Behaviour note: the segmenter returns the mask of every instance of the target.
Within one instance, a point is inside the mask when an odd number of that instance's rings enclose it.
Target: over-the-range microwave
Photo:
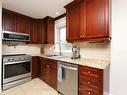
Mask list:
[[[25,42],[30,41],[30,35],[28,34],[20,33],[7,31],[3,31],[3,33],[2,40],[9,41],[21,41]]]

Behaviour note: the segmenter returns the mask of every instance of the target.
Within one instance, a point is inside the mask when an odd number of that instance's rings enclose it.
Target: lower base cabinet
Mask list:
[[[40,58],[41,62],[41,79],[49,85],[55,89],[57,89],[57,61],[45,58]]]
[[[80,66],[79,64],[78,69],[79,69],[78,72],[79,73],[78,78],[79,87],[78,88],[79,94],[77,95],[103,95],[103,75],[104,71],[100,69],[93,68],[85,66]],[[50,59],[41,57],[32,57],[32,78],[36,78],[38,77],[43,81],[55,89],[57,89],[57,61],[55,60]]]
[[[36,57],[32,57],[32,79],[39,77],[40,77],[40,69],[41,71],[40,65],[41,65],[38,59],[40,58],[38,57],[34,56]]]
[[[103,95],[103,70],[92,68],[84,66],[79,66],[79,95]]]

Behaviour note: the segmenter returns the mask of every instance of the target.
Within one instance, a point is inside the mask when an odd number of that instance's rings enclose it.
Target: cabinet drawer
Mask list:
[[[89,74],[89,72],[80,72],[78,73],[82,76],[88,77],[92,79],[93,79],[93,78],[98,80],[99,79],[99,75]]]
[[[102,80],[99,78],[93,77],[89,76],[89,77],[84,75],[80,75],[79,78],[79,80],[83,82],[84,81],[89,81],[94,85],[98,85],[98,83]]]
[[[94,75],[96,76],[97,74],[97,76],[101,74],[100,72],[102,71],[102,70],[94,68],[83,66],[79,66],[79,72],[82,73],[91,75],[95,76]]]
[[[97,90],[99,90],[99,84],[97,82],[96,84],[91,81],[87,81],[86,79],[86,81],[82,80],[80,80],[79,84],[89,87],[92,89]]]
[[[88,92],[81,91],[80,90],[79,95],[102,95],[100,94],[96,94],[88,91]]]
[[[84,94],[82,95],[99,95],[99,91],[97,90],[91,89],[91,88],[80,84],[79,91],[79,92],[83,94],[80,95]]]

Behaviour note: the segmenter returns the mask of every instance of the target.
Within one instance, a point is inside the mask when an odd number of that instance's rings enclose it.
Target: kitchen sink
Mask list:
[[[61,55],[57,55],[53,54],[55,55],[46,55],[44,56],[49,57],[59,56]]]
[[[59,59],[62,58],[66,58],[68,56],[60,55],[46,55],[46,57],[50,57]]]

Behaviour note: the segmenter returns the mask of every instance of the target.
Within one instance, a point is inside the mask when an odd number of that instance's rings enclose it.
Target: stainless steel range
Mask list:
[[[3,73],[2,88],[4,90],[10,88],[14,86],[16,86],[23,83],[27,82],[31,80],[31,56],[23,54],[19,54],[21,55],[7,55],[3,56],[3,61],[2,59],[3,63]]]

